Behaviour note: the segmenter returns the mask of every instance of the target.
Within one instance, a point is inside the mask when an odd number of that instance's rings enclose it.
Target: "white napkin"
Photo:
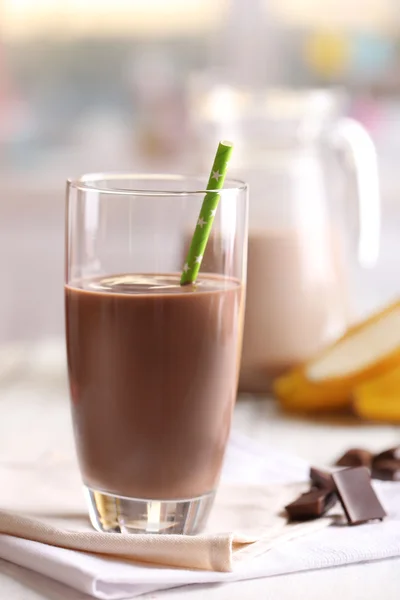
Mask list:
[[[103,600],[116,600],[135,597],[144,593],[189,584],[231,581],[261,577],[400,556],[400,483],[381,483],[375,486],[390,517],[384,523],[363,525],[357,527],[333,526],[297,539],[281,543],[259,556],[238,563],[232,573],[225,573],[149,567],[50,546],[5,535],[0,536],[0,557],[48,576],[69,585],[75,589]],[[309,466],[303,461],[286,456],[271,449],[262,451],[244,438],[235,436],[229,444],[224,471],[224,482],[244,482],[251,484],[262,482],[266,484],[306,480]]]

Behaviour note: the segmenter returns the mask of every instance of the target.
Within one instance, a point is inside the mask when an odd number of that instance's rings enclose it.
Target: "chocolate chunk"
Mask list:
[[[337,497],[335,492],[314,488],[303,494],[293,502],[285,507],[290,521],[302,521],[315,519],[324,515],[337,501]]]
[[[334,481],[339,498],[344,510],[349,523],[353,525],[365,523],[369,521],[378,519],[381,520],[387,515],[381,504],[371,484],[371,480],[369,470],[365,466],[357,467],[340,470],[332,474],[333,481]]]
[[[310,472],[310,476],[311,482],[313,487],[320,489],[324,489],[328,491],[334,491],[334,484],[332,478],[331,473],[318,469],[314,467],[311,467]]]
[[[373,454],[365,449],[355,448],[351,449],[338,459],[335,464],[338,466],[349,467],[353,467],[364,466],[370,469],[372,464]]]
[[[381,480],[394,481],[400,481],[400,460],[389,459],[381,458],[380,459],[376,458],[373,462],[372,474],[372,478]]]
[[[382,459],[387,460],[385,459],[400,461],[400,446],[396,446],[396,447],[391,448],[378,454],[374,456],[374,463],[375,461],[379,461]]]

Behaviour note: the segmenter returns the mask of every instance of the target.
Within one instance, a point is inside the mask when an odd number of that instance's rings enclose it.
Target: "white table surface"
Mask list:
[[[17,345],[0,348],[0,465],[13,463],[22,471],[39,461],[70,461],[74,455],[66,383],[64,350],[60,342],[49,342],[38,345]],[[149,594],[147,598],[172,600],[186,598],[203,598],[225,600],[246,599],[331,600],[341,597],[347,600],[369,599],[398,600],[400,587],[400,558],[384,561],[228,584],[190,587]],[[349,417],[309,420],[285,416],[270,398],[242,397],[236,405],[233,428],[264,444],[273,445],[303,457],[316,464],[330,463],[344,450],[352,446],[362,446],[378,450],[400,442],[400,428],[362,424]],[[88,596],[83,595],[37,574],[0,560],[0,600],[89,600]]]

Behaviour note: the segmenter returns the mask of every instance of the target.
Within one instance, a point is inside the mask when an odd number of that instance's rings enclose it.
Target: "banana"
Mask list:
[[[350,405],[353,390],[363,383],[381,376],[400,365],[400,300],[349,329],[342,337],[305,364],[282,376],[274,382],[273,391],[284,407],[290,410],[321,411],[340,409]]]
[[[363,419],[378,421],[385,421],[393,423],[400,423],[400,363],[399,366],[376,378],[366,381],[355,388],[352,395],[354,412]]]

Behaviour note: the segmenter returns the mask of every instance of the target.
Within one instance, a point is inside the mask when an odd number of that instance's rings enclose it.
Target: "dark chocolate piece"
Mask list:
[[[382,459],[374,459],[372,471],[372,478],[381,480],[392,481],[400,481],[400,460],[388,459],[380,458]]]
[[[337,497],[336,492],[313,488],[310,491],[303,494],[293,502],[285,507],[290,521],[302,521],[315,519],[324,515],[337,501]]]
[[[355,448],[348,451],[335,462],[336,466],[349,467],[354,467],[363,466],[367,467],[371,470],[372,461],[373,457],[372,453],[364,449],[359,448]]]
[[[314,467],[311,467],[310,472],[310,476],[311,482],[313,487],[329,491],[334,491],[334,484],[332,478],[331,473],[318,469]]]
[[[366,466],[344,469],[333,473],[332,476],[339,498],[344,510],[349,523],[353,525],[365,523],[372,520],[382,520],[386,514],[371,484],[370,472]]]
[[[396,446],[396,447],[391,448],[378,454],[374,456],[374,462],[377,461],[384,459],[400,461],[400,446]]]

